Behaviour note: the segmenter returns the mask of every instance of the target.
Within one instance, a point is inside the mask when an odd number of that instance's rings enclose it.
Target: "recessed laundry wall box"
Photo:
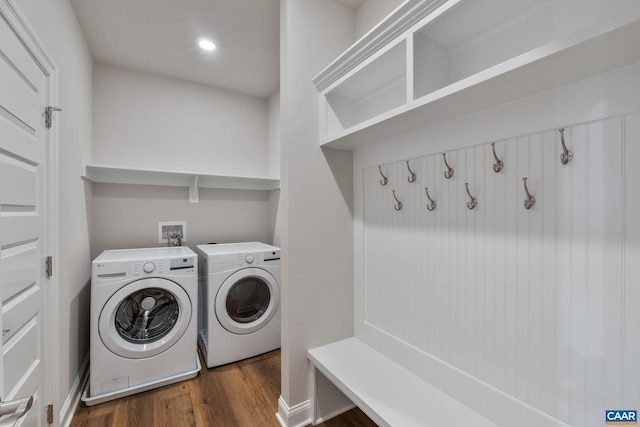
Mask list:
[[[320,144],[354,150],[355,337],[499,425],[530,425],[536,417],[574,426],[601,426],[606,409],[640,406],[640,347],[638,342],[640,291],[633,283],[640,271],[635,260],[640,228],[632,219],[639,206],[632,189],[640,177],[635,166],[640,160],[640,152],[634,143],[640,136],[640,52],[635,48],[640,30],[640,3],[627,1],[539,2],[408,1],[382,25],[350,49],[315,79],[320,91]],[[388,110],[354,124],[345,120],[326,97],[373,63],[401,38],[406,42],[406,103],[399,106],[390,101]],[[425,9],[421,22],[401,23]],[[372,85],[372,93],[390,87],[381,77],[380,86]],[[367,43],[378,52],[364,58]],[[573,154],[567,163],[560,160],[566,149]],[[354,108],[369,98],[352,99]]]

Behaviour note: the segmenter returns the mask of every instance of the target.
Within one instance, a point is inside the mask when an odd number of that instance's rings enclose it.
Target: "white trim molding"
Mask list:
[[[308,425],[312,422],[311,409],[311,404],[310,400],[307,400],[290,407],[281,395],[278,400],[278,413],[276,413],[276,417],[282,427],[303,427]]]
[[[83,362],[79,372],[75,379],[70,391],[59,413],[60,425],[62,427],[69,427],[71,423],[83,391],[84,390],[89,378],[89,357],[88,353]]]
[[[317,90],[321,92],[347,73],[363,62],[430,13],[443,4],[447,0],[407,0],[397,8],[388,16],[343,53],[317,75],[313,80]]]

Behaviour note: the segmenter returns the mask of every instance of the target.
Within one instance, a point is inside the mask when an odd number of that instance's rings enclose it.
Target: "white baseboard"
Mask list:
[[[89,378],[89,356],[88,353],[82,364],[79,372],[75,379],[70,391],[59,413],[60,427],[69,427],[73,418],[76,409],[80,400],[82,393]]]
[[[276,417],[282,427],[304,427],[312,423],[311,408],[311,404],[309,400],[302,402],[291,407],[290,408],[281,395],[278,400],[278,413],[276,413]]]

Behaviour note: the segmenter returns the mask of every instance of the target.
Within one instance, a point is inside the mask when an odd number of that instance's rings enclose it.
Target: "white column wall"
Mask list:
[[[353,266],[352,153],[320,149],[318,138],[318,94],[312,82],[313,77],[353,42],[354,11],[332,1],[300,0],[281,0],[281,44],[282,168],[281,211],[283,228],[282,233],[282,368],[281,413],[283,401],[289,409],[308,401],[308,362],[306,356],[306,349],[353,335]]]

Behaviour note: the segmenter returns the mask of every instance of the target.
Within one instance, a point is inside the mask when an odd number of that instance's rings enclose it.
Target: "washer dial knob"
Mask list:
[[[143,265],[143,269],[145,273],[150,273],[154,271],[156,266],[153,262],[147,262]]]
[[[247,256],[246,254],[245,260],[248,264],[252,264],[253,263],[255,258],[254,257],[252,254],[248,254]]]

